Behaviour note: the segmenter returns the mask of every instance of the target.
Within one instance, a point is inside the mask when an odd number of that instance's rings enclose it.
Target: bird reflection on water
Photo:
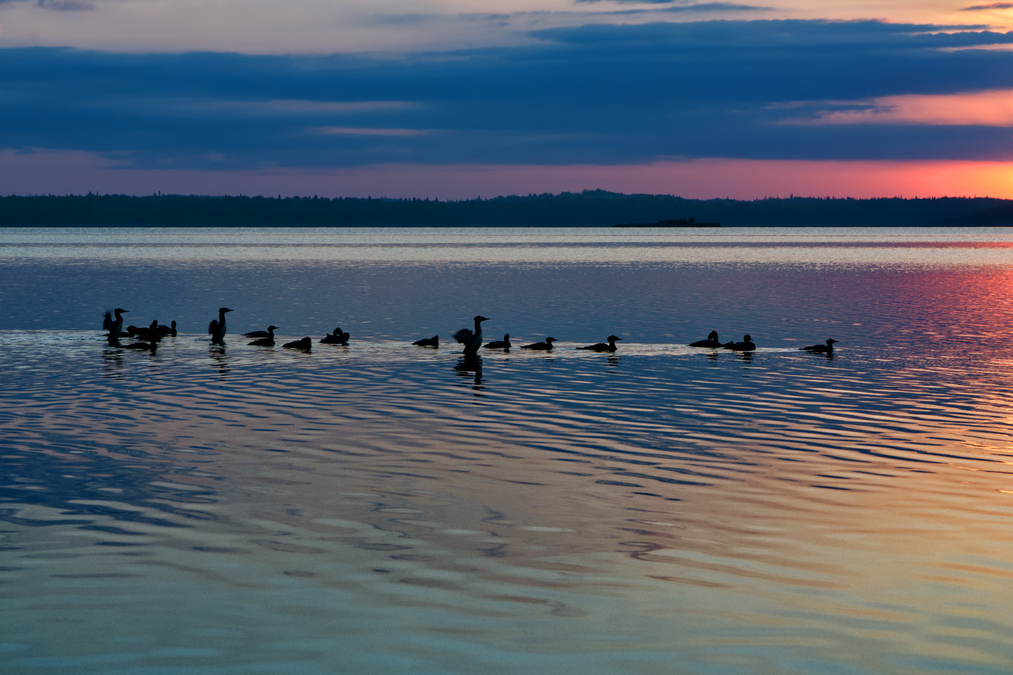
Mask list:
[[[223,378],[230,369],[226,357],[226,350],[224,345],[220,345],[212,344],[209,350],[209,355],[218,371]]]
[[[474,374],[473,388],[477,393],[484,389],[482,382],[483,378],[482,357],[477,355],[466,355],[462,356],[454,368],[458,375],[466,378]]]
[[[103,350],[103,376],[110,379],[123,380],[123,354],[122,350],[111,347]]]
[[[149,342],[140,341],[128,344],[123,346],[124,349],[138,351],[148,351],[152,356],[156,356],[156,350],[158,346],[158,341],[153,340]]]

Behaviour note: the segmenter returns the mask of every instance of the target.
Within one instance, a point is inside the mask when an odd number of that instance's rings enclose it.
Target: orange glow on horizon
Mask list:
[[[690,198],[756,199],[765,197],[818,196],[865,198],[900,197],[987,197],[1013,199],[1013,162],[925,161],[832,161],[703,159],[632,165],[431,165],[395,164],[321,170],[294,168],[239,171],[196,171],[130,168],[94,153],[57,151],[27,153],[0,150],[0,182],[4,194],[117,194],[150,195],[157,191],[178,194],[223,194],[349,197],[435,197],[451,200],[597,189],[626,193],[670,194]]]

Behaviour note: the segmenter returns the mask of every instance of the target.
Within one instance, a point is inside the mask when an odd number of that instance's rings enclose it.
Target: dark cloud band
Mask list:
[[[342,167],[384,163],[606,164],[643,162],[674,157],[724,157],[792,159],[1012,159],[1010,129],[974,124],[799,124],[800,115],[817,120],[836,110],[852,110],[875,98],[911,94],[936,95],[1013,88],[1013,52],[980,48],[1013,43],[1013,34],[928,25],[811,21],[707,21],[618,26],[591,25],[534,32],[523,46],[378,58],[365,55],[269,56],[222,53],[120,54],[65,49],[0,49],[0,148],[54,148],[97,152],[140,167],[183,168]]]

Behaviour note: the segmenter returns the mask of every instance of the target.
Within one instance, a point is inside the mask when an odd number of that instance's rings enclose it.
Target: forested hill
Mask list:
[[[1013,201],[987,198],[865,199],[794,197],[749,201],[722,199],[699,200],[661,195],[627,195],[597,190],[576,193],[546,194],[457,201],[390,199],[156,195],[143,197],[113,195],[0,197],[0,227],[51,226],[533,226],[608,226],[694,218],[698,222],[716,222],[724,226],[911,226],[998,225],[1013,226]]]

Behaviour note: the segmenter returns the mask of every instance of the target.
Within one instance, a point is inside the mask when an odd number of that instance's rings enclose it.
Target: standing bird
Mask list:
[[[750,334],[745,334],[742,342],[730,342],[725,344],[723,348],[737,351],[754,351],[757,346],[753,343]]]
[[[128,313],[128,310],[118,308],[114,310],[115,315],[115,319],[112,320],[109,326],[109,333],[107,337],[109,345],[120,346],[118,341],[123,329],[123,318],[121,314]]]
[[[412,344],[416,346],[433,347],[439,348],[439,335],[435,335],[432,337],[418,340],[412,343]]]
[[[312,339],[307,336],[300,340],[299,340],[283,344],[283,348],[297,349],[306,352],[310,352],[312,348]]]
[[[552,337],[548,337],[542,342],[524,345],[520,348],[525,349],[551,351],[553,347],[552,343],[558,340]]]
[[[825,345],[811,345],[800,348],[800,351],[813,352],[811,353],[832,354],[833,352],[833,345],[839,341],[832,339],[827,339]]]
[[[454,336],[458,343],[465,344],[464,351],[465,356],[474,356],[482,343],[482,337],[481,322],[489,320],[488,318],[478,315],[474,317],[474,323],[475,327],[474,331],[467,329],[462,329],[456,332]]]
[[[320,340],[320,343],[342,345],[347,346],[350,334],[342,331],[341,327],[336,327],[332,333],[325,335],[325,337]]]
[[[259,339],[253,340],[248,344],[252,346],[260,346],[271,347],[275,346],[274,331],[277,327],[272,325],[268,327],[266,336]]]
[[[612,335],[607,337],[607,343],[598,343],[591,345],[575,348],[581,350],[588,350],[598,352],[616,352],[618,347],[614,344],[618,340],[622,340],[622,338]]]
[[[507,350],[511,349],[511,345],[510,338],[509,334],[505,334],[503,340],[499,341],[492,341],[484,345],[484,348],[493,349],[502,349]]]
[[[219,315],[217,320],[212,320],[209,325],[208,332],[211,336],[211,340],[212,344],[223,345],[226,332],[226,319],[225,314],[234,310],[223,307],[219,309]]]
[[[689,344],[688,346],[693,347],[716,348],[720,348],[725,345],[719,341],[718,334],[716,331],[711,331],[709,334],[707,339],[694,342]]]

